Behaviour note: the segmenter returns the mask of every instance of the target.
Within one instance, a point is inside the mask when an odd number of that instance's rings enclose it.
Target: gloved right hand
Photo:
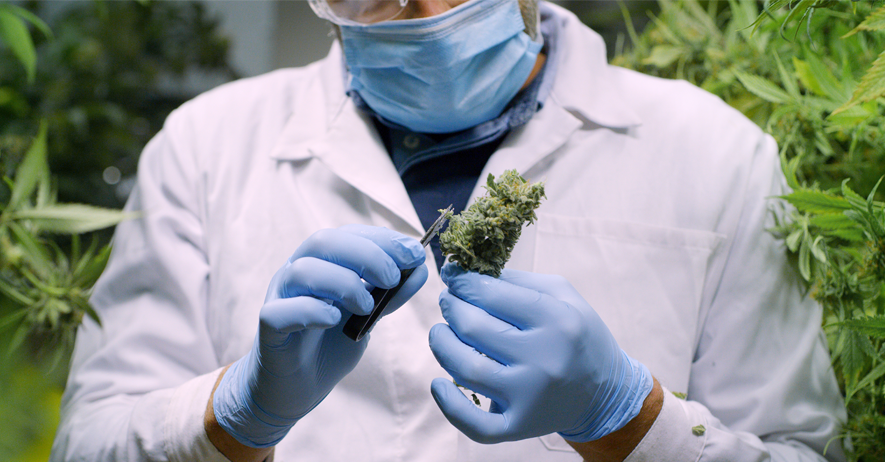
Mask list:
[[[251,351],[232,365],[225,373],[213,396],[214,415],[221,427],[242,444],[255,448],[275,446],[294,424],[322,401],[339,381],[355,367],[367,347],[368,336],[358,343],[345,336],[338,325],[348,313],[368,315],[374,306],[370,286],[391,288],[398,284],[401,269],[417,268],[384,311],[388,314],[403,304],[422,287],[427,278],[424,249],[417,240],[388,229],[361,225],[350,225],[344,227],[319,231],[308,238],[272,278],[260,316],[259,328]]]

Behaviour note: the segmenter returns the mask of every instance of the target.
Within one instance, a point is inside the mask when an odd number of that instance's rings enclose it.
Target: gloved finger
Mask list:
[[[438,406],[450,423],[471,439],[479,443],[488,444],[496,443],[507,440],[507,420],[503,414],[485,412],[477,406],[469,399],[449,380],[437,378],[431,382],[431,393]]]
[[[388,288],[395,286],[399,282],[400,267],[413,267],[422,263],[425,257],[424,250],[416,240],[413,246],[405,236],[382,228],[362,227],[367,229],[358,234],[348,230],[336,229],[326,229],[318,231],[303,242],[289,259],[290,263],[305,257],[314,257],[350,269],[374,286]],[[378,242],[385,242],[382,247]]]
[[[265,344],[271,346],[284,343],[290,333],[311,329],[327,329],[337,325],[341,319],[341,311],[330,304],[312,297],[296,297],[271,300],[262,307],[259,316],[259,334]]]
[[[537,291],[575,306],[580,303],[587,303],[584,299],[571,284],[568,280],[561,276],[557,275],[537,273],[508,269],[504,269],[498,279],[509,283]]]
[[[418,240],[387,228],[356,224],[341,226],[339,230],[370,240],[379,247],[394,260],[399,269],[415,268],[424,263],[426,256],[425,249]]]
[[[429,274],[427,266],[423,264],[414,270],[405,283],[400,289],[397,294],[393,296],[381,316],[387,316],[395,311],[404,304],[421,289],[426,282]]]
[[[370,240],[387,252],[403,269],[415,266],[423,262],[425,253],[424,248],[417,239],[408,236],[396,231],[383,227],[358,224],[348,224],[336,229]]]
[[[514,326],[491,315],[483,309],[462,300],[447,291],[443,291],[439,298],[439,304],[443,317],[461,341],[502,364],[509,365],[514,364],[517,358],[512,354],[512,346],[523,343],[520,338],[522,332]]]
[[[440,365],[460,384],[493,400],[504,401],[505,397],[504,390],[508,389],[508,378],[507,367],[486,356],[461,341],[447,324],[437,324],[430,329],[429,340],[431,350]]]
[[[270,292],[268,298],[290,298],[302,296],[309,296],[327,300],[353,313],[364,315],[370,313],[374,304],[372,298],[361,279],[354,271],[323,260],[311,257],[304,257],[286,265],[278,273],[273,282],[276,289]]]
[[[482,274],[466,271],[456,264],[449,263],[442,267],[441,277],[444,283],[449,287],[449,291],[460,299],[484,309],[492,315],[517,327],[522,330],[533,327],[543,325],[549,317],[548,310],[562,303],[545,294]]]

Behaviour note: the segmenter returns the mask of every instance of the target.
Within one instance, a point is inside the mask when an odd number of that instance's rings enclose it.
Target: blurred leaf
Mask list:
[[[826,94],[817,78],[806,61],[805,61],[795,56],[793,58],[793,63],[796,70],[796,73],[801,83],[808,89],[815,94],[821,96],[826,96]]]
[[[820,247],[823,243],[823,236],[817,236],[810,247],[811,252],[814,257],[819,261],[823,263],[827,263],[827,257],[825,251]]]
[[[15,186],[12,192],[9,203],[6,206],[5,213],[10,213],[16,211],[30,196],[34,191],[39,181],[45,180],[48,174],[48,166],[46,160],[46,151],[47,125],[45,121],[41,123],[38,134],[18,169],[15,178]]]
[[[798,263],[801,276],[807,281],[811,281],[811,273],[810,250],[809,246],[804,244],[800,246],[799,253],[799,258]]]
[[[682,56],[684,53],[683,49],[680,47],[668,45],[660,45],[653,48],[650,56],[644,59],[644,63],[659,67],[667,67]]]
[[[8,349],[7,354],[8,355],[17,350],[23,343],[27,337],[27,335],[29,332],[29,327],[27,323],[21,323],[15,330],[11,338]]]
[[[880,362],[878,366],[873,369],[853,387],[846,392],[846,401],[849,401],[857,390],[863,389],[873,384],[877,380],[885,374],[885,362]]]
[[[12,214],[13,219],[29,221],[47,232],[64,233],[83,233],[105,228],[119,223],[124,220],[133,218],[138,215],[113,209],[108,209],[82,204],[57,204],[44,207],[17,211]]]
[[[88,252],[77,262],[73,271],[74,279],[74,284],[84,287],[91,287],[97,280],[106,266],[112,248],[108,245],[101,248],[94,256],[92,252]]]
[[[0,4],[0,39],[11,49],[13,53],[20,62],[25,67],[29,82],[34,80],[36,72],[36,64],[37,56],[32,38],[23,20],[13,13],[12,5]]]
[[[792,99],[789,94],[774,83],[768,80],[758,76],[735,70],[734,73],[747,90],[759,97],[769,102],[776,103],[789,103]]]
[[[32,267],[37,272],[44,275],[50,272],[53,265],[47,250],[36,235],[26,229],[18,223],[13,221],[8,223],[9,229],[19,245],[25,250],[25,255],[28,265]]]

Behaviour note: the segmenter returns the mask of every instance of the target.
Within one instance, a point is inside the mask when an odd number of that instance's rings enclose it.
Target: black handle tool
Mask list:
[[[392,288],[388,289],[377,287],[370,291],[374,301],[374,307],[372,311],[369,315],[352,315],[345,324],[343,330],[344,334],[355,341],[359,341],[371,328],[383,312],[391,300],[398,292],[415,269],[413,268],[401,270],[400,281],[398,285]],[[426,247],[430,242],[434,235],[438,233],[447,220],[446,215],[454,209],[451,204],[434,222],[424,235],[420,241],[421,245]]]

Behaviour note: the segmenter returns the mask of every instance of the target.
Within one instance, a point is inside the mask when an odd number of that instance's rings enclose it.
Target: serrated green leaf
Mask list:
[[[880,316],[861,318],[846,320],[840,323],[853,331],[878,338],[885,338],[885,316],[880,315]]]
[[[828,213],[837,213],[845,210],[850,209],[850,205],[846,199],[824,192],[807,189],[801,189],[780,197],[786,200],[801,212]]]
[[[866,200],[854,191],[848,184],[851,179],[845,179],[842,183],[841,188],[842,194],[844,198],[848,201],[851,206],[859,210],[866,210]]]
[[[841,213],[826,213],[819,215],[814,215],[809,219],[809,223],[814,226],[826,231],[842,229],[852,229],[856,227],[856,223]]]
[[[866,355],[862,343],[864,339],[869,340],[860,333],[846,328],[842,333],[844,340],[843,349],[839,358],[842,364],[844,374],[848,383],[851,384],[856,383],[857,377],[863,366]]]
[[[24,67],[27,75],[28,81],[32,83],[36,74],[36,60],[37,58],[33,40],[23,20],[12,12],[9,8],[0,8],[0,38],[10,49]]]
[[[137,214],[129,213],[116,210],[81,204],[57,204],[44,207],[17,211],[10,216],[14,219],[31,221],[43,231],[59,233],[83,233],[105,228],[115,225],[127,219],[135,218]]]
[[[865,241],[865,236],[862,230],[854,228],[856,229],[840,229],[828,231],[827,234],[836,237],[843,239],[848,241],[857,243]]]
[[[850,108],[862,103],[872,101],[885,96],[885,51],[882,51],[872,65],[866,72],[849,100],[833,112],[833,114],[838,114],[845,111]]]
[[[861,31],[878,31],[885,30],[885,4],[868,15],[861,24],[860,24],[851,31],[843,36],[844,39]]]
[[[13,189],[8,203],[5,212],[15,212],[31,195],[37,186],[38,182],[48,174],[48,166],[46,158],[46,142],[48,130],[47,123],[42,121],[37,136],[25,155],[17,170]]]
[[[758,76],[735,70],[734,74],[744,86],[749,91],[755,95],[769,102],[776,103],[787,103],[792,101],[791,96],[776,84],[764,78]]]

